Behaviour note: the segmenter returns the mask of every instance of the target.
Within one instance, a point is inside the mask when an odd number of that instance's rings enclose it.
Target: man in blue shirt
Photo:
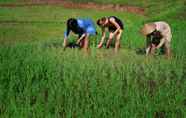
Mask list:
[[[78,39],[76,43],[77,44],[79,44],[81,48],[88,49],[89,41],[88,37],[90,36],[88,35],[96,35],[96,29],[94,24],[92,20],[90,19],[79,19],[71,18],[67,20],[67,28],[64,34],[64,41],[63,46],[66,47],[68,42],[67,42],[69,34],[71,33],[69,32],[72,32],[78,35]]]

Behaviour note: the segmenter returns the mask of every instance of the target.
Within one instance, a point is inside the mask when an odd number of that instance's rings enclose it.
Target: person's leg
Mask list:
[[[169,58],[171,55],[170,42],[166,42],[164,46],[165,50],[165,55]]]
[[[90,36],[86,35],[83,42],[84,44],[83,45],[83,49],[88,50],[89,46],[89,41],[88,37]]]
[[[122,33],[122,30],[120,30],[116,35],[115,48],[116,53],[120,47],[120,41]]]
[[[79,44],[80,48],[83,48],[84,44],[84,41],[86,40],[82,39]]]
[[[114,35],[113,32],[110,32],[108,42],[107,40],[106,48],[109,48],[112,41]]]

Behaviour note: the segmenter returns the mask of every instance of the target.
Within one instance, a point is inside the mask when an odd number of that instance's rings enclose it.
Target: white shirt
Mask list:
[[[171,30],[170,26],[168,26],[170,25],[165,22],[161,21],[153,23],[156,25],[156,29],[161,32],[166,41],[170,42],[172,37]]]

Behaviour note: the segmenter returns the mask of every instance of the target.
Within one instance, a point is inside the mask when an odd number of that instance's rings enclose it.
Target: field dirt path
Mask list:
[[[102,10],[117,11],[133,13],[141,15],[144,15],[145,13],[145,9],[140,7],[124,5],[116,4],[97,4],[92,2],[84,3],[76,3],[65,0],[30,0],[25,2],[23,1],[24,2],[10,3],[6,3],[2,4],[1,2],[0,7],[16,7],[33,6],[48,5],[63,6],[64,8],[83,9],[89,9]]]

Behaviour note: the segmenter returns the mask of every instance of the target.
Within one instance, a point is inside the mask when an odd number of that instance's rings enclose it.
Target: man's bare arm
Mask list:
[[[105,28],[102,28],[102,35],[101,40],[98,46],[98,48],[100,48],[104,42],[106,35],[106,33]]]
[[[67,42],[68,38],[68,37],[71,31],[68,27],[67,25],[67,29],[65,33],[64,34],[64,38],[63,47],[65,48],[67,46],[68,40]]]
[[[160,41],[160,42],[156,48],[157,49],[159,49],[161,46],[162,48],[162,46],[165,42],[165,38],[162,38]]]
[[[81,37],[77,40],[76,44],[79,44],[82,39],[87,35],[85,34],[81,35]]]
[[[150,50],[151,46],[149,45],[146,49],[146,56],[149,55]]]

